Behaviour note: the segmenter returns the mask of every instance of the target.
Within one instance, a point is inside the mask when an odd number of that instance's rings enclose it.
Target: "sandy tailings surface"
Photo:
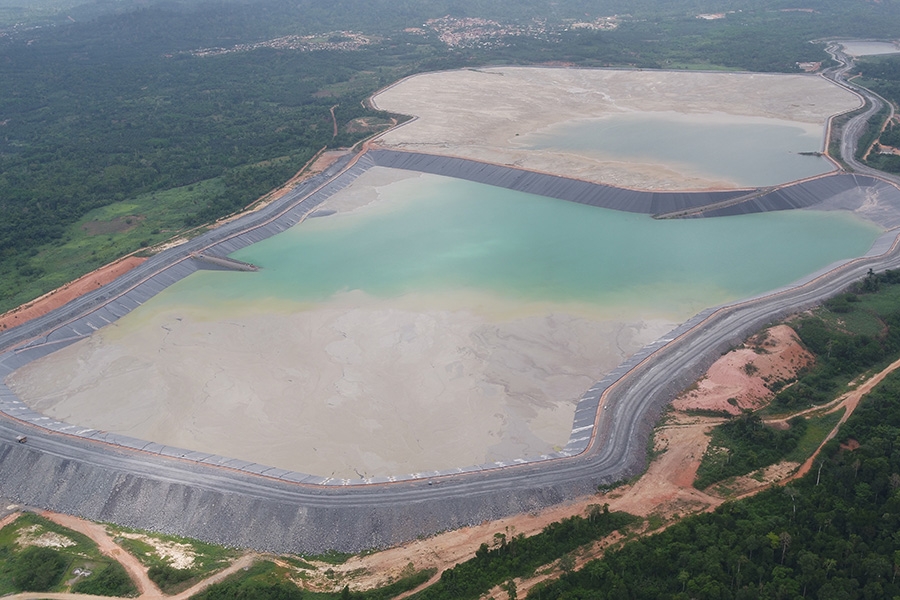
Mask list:
[[[594,70],[506,67],[478,70],[464,70],[416,75],[381,92],[373,99],[380,109],[415,115],[418,119],[380,137],[380,143],[386,147],[496,162],[635,189],[699,189],[736,187],[732,181],[697,177],[675,161],[608,160],[575,151],[530,150],[520,143],[526,136],[562,123],[619,115],[643,113],[693,115],[705,119],[698,126],[715,121],[752,123],[773,120],[817,128],[823,135],[828,116],[857,107],[860,101],[853,94],[817,76],[720,73]]]
[[[628,355],[668,330],[672,323],[596,321],[559,312],[500,320],[463,310],[416,309],[417,299],[407,297],[403,307],[351,293],[334,306],[301,312],[241,315],[213,320],[183,311],[163,311],[137,327],[112,326],[96,336],[21,368],[8,379],[11,387],[39,411],[65,421],[178,446],[325,476],[346,477],[395,475],[539,455],[566,445],[576,402],[584,390]]]
[[[59,420],[188,449],[203,451],[317,475],[345,478],[400,475],[536,456],[563,448],[569,439],[577,399],[596,381],[644,345],[657,339],[676,325],[672,320],[610,314],[597,307],[559,303],[530,303],[474,290],[461,290],[453,294],[409,293],[398,298],[378,299],[359,291],[342,292],[324,304],[306,305],[284,301],[267,301],[248,307],[194,305],[190,308],[150,303],[85,340],[30,364],[7,377],[7,384],[31,407]],[[379,189],[395,181],[416,176],[407,172],[374,169],[322,206],[340,217],[379,201]]]

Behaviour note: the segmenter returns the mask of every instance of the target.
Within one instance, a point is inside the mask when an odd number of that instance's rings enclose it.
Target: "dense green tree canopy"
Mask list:
[[[653,537],[630,543],[553,584],[531,592],[529,598],[557,599],[596,598],[797,598],[892,598],[900,594],[900,540],[896,534],[900,529],[900,375],[893,374],[866,398],[808,476],[785,487],[777,486],[750,499],[724,505],[713,513],[690,518]]]
[[[675,3],[652,0],[562,0],[558,2],[483,0],[306,0],[98,2],[79,4],[76,0],[61,4],[57,12],[38,2],[32,13],[0,2],[0,23],[40,22],[42,26],[0,26],[0,78],[5,86],[0,102],[0,310],[10,308],[127,251],[164,239],[172,224],[143,222],[146,233],[125,241],[73,243],[83,255],[65,265],[47,255],[82,234],[71,227],[92,210],[203,182],[218,182],[179,205],[182,227],[193,226],[236,210],[287,178],[320,148],[350,145],[377,129],[352,126],[360,116],[385,125],[387,117],[365,110],[361,101],[378,88],[415,71],[498,63],[542,63],[659,68],[725,68],[761,71],[797,71],[797,61],[828,60],[821,46],[808,41],[831,36],[893,36],[900,26],[896,0],[877,3],[822,1],[811,11],[797,11],[788,3],[770,0],[749,6],[736,0],[687,0]],[[448,16],[495,20],[498,35],[471,45],[447,46],[427,20]],[[271,41],[284,36],[319,36],[322,41],[346,39],[339,31],[364,33],[368,43],[351,50],[338,47],[292,48]],[[618,14],[615,30],[568,29],[572,21],[590,21]],[[335,105],[340,134],[334,138],[330,110]],[[704,21],[697,14],[722,12],[725,18]],[[200,55],[194,50],[219,48],[226,54]]]

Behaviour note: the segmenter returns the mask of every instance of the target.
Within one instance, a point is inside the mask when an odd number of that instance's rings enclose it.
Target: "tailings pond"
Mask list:
[[[703,308],[777,288],[833,262],[865,253],[881,230],[845,212],[794,211],[712,219],[656,221],[647,216],[605,210],[453,179],[374,167],[320,208],[334,211],[236,253],[233,257],[262,267],[257,273],[201,271],[174,285],[126,317],[85,340],[23,367],[8,379],[9,386],[36,410],[71,423],[318,475],[351,478],[445,469],[549,453],[567,444],[576,403],[584,391],[631,354]]]
[[[561,123],[550,128],[517,138],[517,143],[533,150],[572,152],[602,160],[662,166],[692,178],[728,181],[739,187],[756,187],[769,186],[810,177],[834,170],[834,165],[823,157],[814,155],[823,149],[823,133],[820,125],[756,117],[719,114],[688,114],[673,112],[637,112],[613,114],[595,119],[583,119]]]

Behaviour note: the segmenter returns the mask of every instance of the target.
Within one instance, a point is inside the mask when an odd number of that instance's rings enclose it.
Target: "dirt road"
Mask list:
[[[68,515],[46,511],[41,511],[39,515],[56,523],[86,536],[96,543],[101,553],[120,563],[139,590],[139,600],[186,600],[214,583],[218,583],[239,570],[249,568],[258,557],[255,553],[244,554],[228,567],[212,575],[179,594],[170,596],[164,594],[147,575],[147,568],[139,560],[116,543],[110,536],[103,525]],[[70,593],[26,592],[3,597],[12,600],[36,600],[45,599],[78,600],[110,599],[112,597]],[[0,529],[15,520],[19,513],[13,513],[0,521]]]
[[[120,563],[124,568],[138,589],[139,597],[163,597],[162,592],[148,576],[147,569],[138,559],[114,542],[102,525],[65,514],[42,511],[42,516],[63,526],[83,534],[96,543],[101,553]]]

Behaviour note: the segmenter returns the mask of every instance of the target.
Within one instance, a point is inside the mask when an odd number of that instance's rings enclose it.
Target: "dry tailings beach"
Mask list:
[[[798,154],[823,150],[825,125],[829,116],[860,106],[857,96],[817,76],[799,75],[530,68],[500,67],[415,75],[379,93],[373,100],[379,108],[416,116],[416,120],[383,135],[378,142],[388,148],[467,158],[557,174],[627,188],[649,190],[702,190],[771,185],[830,171],[834,167],[822,158]],[[771,171],[779,171],[776,182],[768,178]]]

